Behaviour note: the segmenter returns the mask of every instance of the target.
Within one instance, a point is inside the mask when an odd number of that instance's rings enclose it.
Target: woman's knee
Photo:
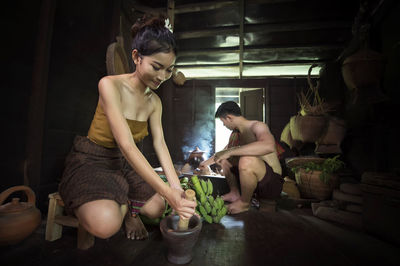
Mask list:
[[[121,211],[120,205],[114,201],[110,200],[99,200],[87,203],[86,203],[77,209],[76,214],[82,226],[89,232],[95,236],[101,238],[105,239],[110,237],[119,231],[121,227],[123,219]]]

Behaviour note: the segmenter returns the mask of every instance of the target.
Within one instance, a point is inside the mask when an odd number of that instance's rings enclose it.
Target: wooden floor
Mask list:
[[[226,216],[222,219],[221,224],[204,224],[197,243],[193,251],[193,260],[187,265],[246,265],[324,265],[399,265],[400,259],[399,248],[365,233],[321,220],[313,216],[309,208],[281,209],[274,213],[265,213],[255,210],[235,216]],[[166,260],[167,247],[163,243],[161,233],[157,227],[149,227],[150,235],[149,239],[141,241],[127,240],[122,231],[108,240],[96,239],[95,246],[86,251],[76,250],[76,231],[72,228],[65,228],[62,239],[51,242],[44,241],[45,222],[32,235],[21,243],[14,246],[0,248],[0,265],[35,265],[48,266],[111,265],[115,266],[134,265],[173,265]]]

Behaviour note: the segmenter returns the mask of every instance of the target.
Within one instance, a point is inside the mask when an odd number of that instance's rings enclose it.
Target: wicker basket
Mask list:
[[[296,175],[296,182],[298,186],[302,198],[314,198],[320,200],[326,200],[331,198],[333,190],[338,187],[339,183],[339,179],[337,175],[332,174],[327,184],[323,182],[320,178],[321,171],[315,171],[306,172],[305,169],[300,168]]]
[[[287,158],[285,161],[286,165],[288,168],[292,168],[297,166],[301,166],[302,164],[310,162],[321,163],[326,159],[314,156],[301,156],[297,157]]]

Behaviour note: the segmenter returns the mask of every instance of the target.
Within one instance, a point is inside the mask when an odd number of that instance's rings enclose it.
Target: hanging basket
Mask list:
[[[359,51],[348,57],[344,60],[342,67],[342,73],[346,86],[351,90],[356,90],[360,88],[367,87],[373,87],[378,88],[381,79],[383,74],[383,60],[382,55],[368,48],[361,48]]]
[[[290,118],[290,130],[293,140],[298,140],[304,142],[316,142],[321,136],[323,132],[326,125],[326,118],[323,116],[315,116],[307,115],[303,116],[301,115],[297,115]]]
[[[302,198],[312,198],[320,200],[326,200],[331,198],[333,190],[338,187],[339,183],[339,179],[337,175],[333,174],[330,175],[330,178],[327,184],[321,181],[320,177],[321,171],[316,171],[316,170],[308,172],[304,169],[300,168],[295,176],[298,187]]]

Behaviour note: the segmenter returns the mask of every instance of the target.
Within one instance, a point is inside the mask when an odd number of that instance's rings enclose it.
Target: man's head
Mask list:
[[[222,103],[218,108],[215,114],[215,118],[219,118],[223,122],[224,126],[231,130],[235,129],[237,127],[236,126],[234,122],[234,118],[243,116],[242,115],[241,110],[237,103],[236,103],[232,101],[229,101]]]
[[[218,108],[215,114],[215,118],[226,118],[227,115],[241,116],[242,115],[241,110],[237,103],[232,101],[229,101],[222,103]]]

